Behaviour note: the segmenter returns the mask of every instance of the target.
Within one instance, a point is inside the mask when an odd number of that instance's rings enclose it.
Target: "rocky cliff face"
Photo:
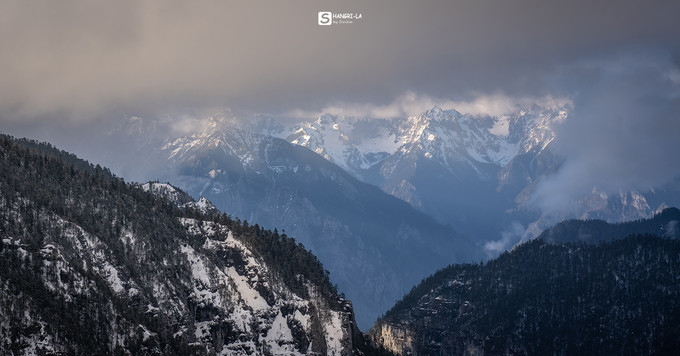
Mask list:
[[[45,145],[2,137],[0,144],[0,288],[0,354],[66,353],[71,354],[291,354],[346,355],[360,353],[367,348],[355,322],[351,303],[338,295],[317,259],[286,236],[233,220],[206,207],[208,203],[191,205],[187,195],[171,186],[155,183],[138,186],[125,183],[99,167],[95,167]]]

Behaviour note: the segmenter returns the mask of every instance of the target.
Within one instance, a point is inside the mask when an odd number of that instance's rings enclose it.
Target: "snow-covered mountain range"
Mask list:
[[[154,165],[167,159],[167,147],[180,151],[192,145],[205,147],[217,144],[212,134],[217,128],[226,133],[238,131],[247,140],[258,136],[275,137],[309,149],[364,182],[380,187],[383,191],[407,202],[428,214],[481,242],[497,240],[511,231],[512,235],[518,235],[518,226],[524,231],[518,236],[512,236],[513,243],[535,237],[543,229],[566,218],[599,218],[611,221],[643,218],[666,206],[677,204],[678,199],[664,199],[675,185],[663,189],[664,194],[642,191],[605,192],[594,186],[591,194],[584,195],[570,210],[545,212],[531,200],[539,183],[557,172],[565,161],[554,149],[557,126],[567,121],[572,110],[570,104],[542,104],[538,103],[500,116],[486,116],[462,114],[454,109],[444,110],[436,106],[418,115],[391,119],[372,119],[324,114],[313,120],[294,120],[251,115],[245,120],[229,110],[193,118],[194,128],[169,141],[166,130],[138,118],[129,118],[129,124],[117,131],[137,139],[135,147],[144,146],[144,157],[155,156],[145,165]],[[245,160],[250,153],[246,146],[237,149]],[[166,135],[165,141],[149,139],[162,133]],[[117,168],[125,165],[113,164]]]
[[[545,109],[536,106],[530,110],[497,117],[477,117],[461,114],[454,109],[444,110],[436,106],[422,114],[400,119],[371,120],[341,117],[325,114],[313,122],[301,122],[289,130],[282,131],[279,135],[292,143],[309,148],[330,161],[359,176],[364,171],[392,156],[402,157],[415,150],[422,150],[426,157],[439,162],[453,172],[462,161],[476,171],[479,164],[490,164],[503,167],[519,154],[526,153],[539,146],[545,148],[554,138],[553,125],[567,119],[567,109]],[[384,167],[385,172],[390,172],[389,167]],[[479,170],[482,179],[484,174]]]
[[[161,178],[176,184],[196,198],[204,195],[221,210],[231,215],[266,227],[283,229],[317,254],[331,272],[331,278],[355,301],[360,325],[365,326],[421,277],[446,264],[496,255],[517,243],[537,236],[544,229],[566,218],[598,218],[610,221],[632,220],[650,216],[659,208],[680,204],[680,183],[648,192],[624,191],[614,194],[596,189],[581,198],[571,211],[555,213],[541,210],[532,200],[539,183],[559,170],[565,161],[554,148],[558,126],[570,119],[570,107],[532,105],[501,116],[474,116],[434,107],[418,115],[392,119],[369,119],[323,114],[314,120],[294,121],[254,115],[245,120],[228,110],[189,119],[192,124],[177,133],[158,138],[159,132],[169,133],[136,117],[115,134],[139,139],[139,144],[131,144],[150,167],[146,180]],[[439,256],[427,259],[430,265],[419,263],[423,256]],[[418,210],[400,204],[399,200],[406,202]],[[435,219],[424,218],[417,210]],[[133,158],[126,164],[136,165]]]
[[[614,222],[648,217],[663,207],[679,203],[672,187],[663,189],[667,195],[632,190],[610,193],[593,186],[592,193],[582,196],[570,210],[558,211],[542,211],[531,199],[539,183],[557,172],[565,160],[555,152],[556,128],[568,119],[572,108],[566,104],[562,106],[546,105],[532,105],[501,116],[482,116],[464,115],[454,109],[444,110],[436,106],[421,114],[404,118],[372,120],[324,114],[315,121],[298,123],[287,130],[281,130],[276,134],[292,143],[306,147],[343,168],[361,180],[378,186],[386,192],[406,201],[440,221],[448,224],[480,241],[498,239],[512,230],[512,243],[505,245],[506,249],[516,242],[534,238],[545,228],[567,218],[596,218]],[[522,233],[517,233],[517,226],[521,226]]]
[[[359,179],[374,185],[467,234],[483,241],[497,236],[511,223],[505,212],[523,205],[515,201],[523,194],[531,194],[526,189],[543,174],[558,167],[561,162],[550,154],[550,145],[555,138],[554,126],[568,118],[568,107],[542,107],[536,105],[511,114],[496,117],[464,115],[453,109],[444,110],[436,106],[419,115],[404,118],[375,120],[341,117],[325,114],[313,122],[301,122],[289,129],[280,131],[277,135],[292,143],[306,147],[343,168]],[[522,224],[533,222],[528,219],[522,219]],[[489,223],[489,216],[494,216],[493,223]],[[526,159],[528,167],[523,164]]]

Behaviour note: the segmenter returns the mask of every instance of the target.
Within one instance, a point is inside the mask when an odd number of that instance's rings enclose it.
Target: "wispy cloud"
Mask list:
[[[494,257],[501,253],[520,241],[526,230],[519,222],[513,222],[506,230],[501,233],[501,239],[487,242],[484,246],[484,250],[489,257]]]
[[[326,113],[339,116],[377,119],[400,118],[418,115],[436,106],[446,110],[453,109],[464,114],[479,116],[498,116],[515,112],[522,108],[529,107],[536,104],[546,107],[563,107],[570,104],[571,100],[565,97],[546,96],[542,97],[514,97],[498,93],[489,95],[485,94],[475,95],[472,100],[456,100],[437,98],[427,95],[408,91],[396,97],[389,104],[359,103],[339,103],[328,105],[317,111],[297,109],[289,112],[285,115],[302,119],[312,119]]]

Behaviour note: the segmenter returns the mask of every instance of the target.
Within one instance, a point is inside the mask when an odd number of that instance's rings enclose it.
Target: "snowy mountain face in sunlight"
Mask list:
[[[391,156],[404,156],[415,150],[421,151],[425,157],[438,161],[450,170],[455,170],[454,166],[462,162],[473,167],[479,164],[492,164],[502,167],[506,165],[517,155],[531,151],[535,147],[540,146],[544,148],[555,138],[551,125],[563,121],[567,116],[567,110],[547,110],[536,107],[531,111],[521,111],[513,115],[505,115],[497,117],[476,117],[469,115],[463,115],[454,110],[443,110],[438,107],[434,107],[423,114],[402,119],[369,120],[343,117],[339,118],[330,114],[324,114],[313,122],[302,122],[293,128],[293,132],[285,138],[289,142],[306,147],[332,162],[357,175]]]
[[[384,120],[365,120],[349,118],[337,119],[334,115],[326,114],[321,116],[315,122],[302,122],[297,124],[288,135],[283,136],[288,142],[308,148],[354,175],[362,178],[362,172],[384,159],[399,147],[394,130],[391,126],[391,122]]]

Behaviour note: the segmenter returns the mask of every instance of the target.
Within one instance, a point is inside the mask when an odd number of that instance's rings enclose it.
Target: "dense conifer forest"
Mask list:
[[[467,350],[476,350],[491,354],[669,354],[680,349],[680,240],[650,235],[632,235],[626,238],[593,245],[584,243],[552,244],[539,239],[521,245],[484,264],[452,265],[425,279],[380,319],[372,332],[379,343],[384,343],[392,335],[380,332],[386,326],[407,331],[413,342],[399,345],[401,352],[423,354],[462,354]]]

